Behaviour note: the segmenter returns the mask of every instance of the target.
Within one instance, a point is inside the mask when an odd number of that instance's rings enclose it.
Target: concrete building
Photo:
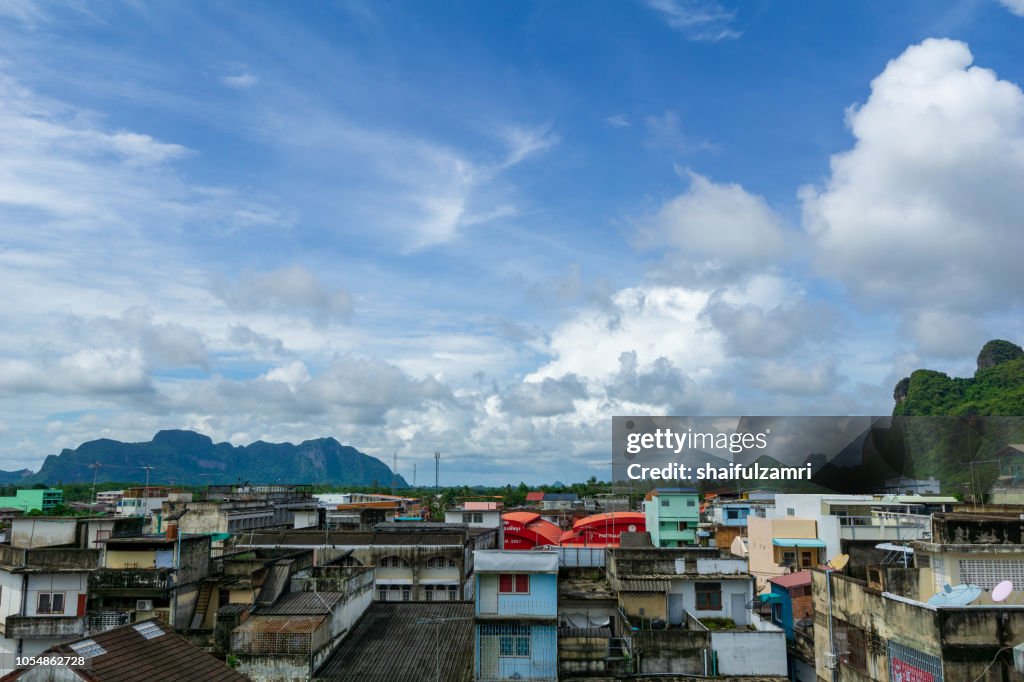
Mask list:
[[[15,667],[16,656],[35,656],[60,643],[87,634],[88,574],[100,565],[100,550],[71,548],[22,548],[5,545],[0,547],[0,668],[0,674],[10,673]]]
[[[246,620],[231,632],[230,654],[238,660],[238,671],[254,682],[305,682],[311,679],[323,679],[315,674],[336,651],[342,639],[362,616],[373,599],[373,569],[360,567],[336,568],[344,574],[334,576],[330,591],[311,590],[282,593],[272,604],[256,606]]]
[[[729,549],[736,538],[747,536],[747,521],[749,517],[765,518],[769,510],[773,506],[773,502],[762,502],[746,500],[730,501],[724,501],[713,500],[705,512],[713,531],[713,546]]]
[[[475,632],[475,679],[481,682],[513,679],[554,681],[558,679],[557,629],[558,605],[558,553],[544,550],[526,552],[501,550],[474,551],[474,563],[476,567]]]
[[[840,682],[857,681],[931,680],[935,682],[1017,680],[1024,679],[1014,668],[1012,647],[1022,643],[1020,633],[1024,632],[1024,605],[1018,604],[1020,592],[1015,592],[1003,603],[993,603],[989,589],[1003,580],[1012,580],[1016,589],[1024,585],[1020,572],[1024,550],[1020,514],[953,514],[934,514],[930,540],[913,543],[916,566],[888,565],[868,566],[866,581],[831,571],[813,570],[812,579],[815,619],[814,632],[818,678]],[[968,602],[947,605],[946,590],[934,587],[968,580],[977,585],[980,594]],[[942,559],[942,568],[936,567],[936,559]]]
[[[450,508],[445,511],[445,523],[466,523],[469,527],[486,528],[501,528],[502,503],[493,501],[466,501],[460,507]]]
[[[0,507],[19,509],[23,512],[36,511],[49,512],[63,504],[63,491],[59,489],[18,489],[14,496],[6,496],[0,497]]]
[[[161,535],[146,535],[103,539],[102,567],[89,575],[89,631],[100,631],[152,617],[159,618],[172,627],[188,628],[199,605],[200,587],[210,572],[211,537],[207,535],[186,536],[171,532]]]
[[[193,500],[191,495],[186,499],[169,499],[162,505],[162,515],[176,519],[181,533],[192,534],[202,533],[213,534],[237,533],[259,529],[280,527],[287,528],[304,527],[310,523],[310,511],[315,513],[317,504],[310,485],[230,485],[226,486],[209,486],[199,500]]]
[[[495,548],[497,540],[497,529],[468,528],[465,524],[449,524],[426,522],[398,522],[379,525],[371,532],[345,531],[266,531],[242,534],[236,538],[235,549],[273,548],[312,549],[318,565],[339,559],[353,566],[375,566],[375,596],[380,601],[437,601],[469,599],[472,595],[473,551]]]
[[[616,632],[620,634],[635,664],[634,674],[747,675],[782,676],[787,670],[785,634],[781,629],[760,617],[754,609],[754,579],[747,571],[747,561],[725,555],[713,548],[631,548],[608,549],[608,578],[619,604]]]
[[[694,488],[657,488],[648,492],[643,503],[643,509],[646,519],[646,529],[651,535],[652,543],[657,547],[678,547],[697,544],[696,534],[700,519],[699,495]]]
[[[160,510],[164,504],[173,498],[177,501],[191,498],[191,493],[179,491],[172,491],[169,487],[159,486],[144,486],[125,489],[117,502],[116,513],[123,516],[136,516],[147,517]]]
[[[758,592],[767,590],[769,579],[802,569],[816,566],[825,561],[825,542],[819,539],[816,520],[795,517],[775,518],[763,518],[749,517],[748,522],[748,535],[746,545],[749,556],[749,570],[757,582],[756,587]]]

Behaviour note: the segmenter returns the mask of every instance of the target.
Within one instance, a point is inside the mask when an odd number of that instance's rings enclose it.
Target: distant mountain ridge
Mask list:
[[[215,444],[208,436],[188,430],[162,430],[150,442],[127,443],[105,438],[86,442],[75,449],[65,449],[58,455],[47,455],[39,471],[0,472],[0,483],[22,485],[91,482],[95,473],[97,482],[120,481],[146,481],[145,466],[151,466],[150,483],[157,484],[208,485],[242,482],[263,483],[305,483],[362,486],[391,486],[393,474],[390,468],[380,460],[329,437],[304,441],[300,444],[256,442],[246,446],[235,446],[225,442]],[[397,487],[408,487],[404,478],[397,475]],[[100,466],[97,472],[90,466],[98,462]]]

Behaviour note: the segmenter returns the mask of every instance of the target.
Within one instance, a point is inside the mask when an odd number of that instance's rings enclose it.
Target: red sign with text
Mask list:
[[[934,678],[933,674],[898,659],[891,659],[892,682],[934,682]]]

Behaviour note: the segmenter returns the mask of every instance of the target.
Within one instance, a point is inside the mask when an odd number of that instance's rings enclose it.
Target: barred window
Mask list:
[[[380,562],[380,566],[384,568],[405,568],[409,567],[408,562],[397,556],[386,556]]]
[[[531,645],[530,626],[481,626],[481,638],[498,637],[498,655],[504,657],[531,657]]]
[[[454,560],[441,556],[435,556],[429,558],[426,563],[426,568],[452,568],[456,567],[456,563]]]
[[[833,629],[834,633],[836,650],[843,662],[856,669],[863,672],[867,672],[867,639],[864,631],[853,625],[839,619],[834,619]]]

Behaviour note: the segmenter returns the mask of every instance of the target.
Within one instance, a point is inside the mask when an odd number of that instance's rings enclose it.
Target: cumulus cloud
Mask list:
[[[55,359],[36,362],[25,360],[5,360],[0,363],[0,391],[15,393],[35,393],[72,394],[103,398],[146,393],[152,390],[150,375],[142,354],[139,350],[112,350],[88,348]]]
[[[835,363],[829,359],[807,363],[787,362],[764,362],[755,366],[752,378],[753,384],[768,393],[800,396],[820,396],[830,393],[846,380],[838,372]]]
[[[818,272],[838,278],[863,299],[919,308],[991,310],[1022,302],[1024,275],[1019,256],[1022,233],[1020,217],[1024,212],[1024,94],[1018,85],[998,78],[993,71],[972,65],[973,57],[967,45],[959,41],[930,39],[907,49],[873,80],[867,102],[848,111],[848,124],[856,141],[852,149],[831,157],[831,174],[823,186],[801,189],[805,226],[816,246]]]
[[[696,385],[665,357],[658,357],[644,369],[641,369],[636,351],[629,351],[619,354],[619,370],[606,387],[608,399],[640,405],[652,405],[664,409],[667,414],[686,414],[697,407]]]
[[[688,280],[701,282],[733,278],[741,274],[760,270],[779,263],[786,254],[786,239],[783,221],[763,198],[749,193],[737,184],[718,184],[692,171],[687,171],[691,186],[685,192],[668,200],[654,213],[637,220],[637,246],[647,249],[665,249],[669,251],[665,268]]]
[[[233,308],[245,312],[261,311],[308,318],[319,324],[347,321],[352,312],[352,301],[349,292],[343,288],[330,286],[305,267],[294,265],[267,272],[244,272],[233,285],[222,281],[215,284],[214,292]]]
[[[573,411],[574,401],[585,398],[587,394],[586,388],[575,375],[569,374],[557,379],[547,377],[540,381],[522,382],[511,387],[501,396],[501,405],[503,410],[519,415],[530,416],[549,417]]]

